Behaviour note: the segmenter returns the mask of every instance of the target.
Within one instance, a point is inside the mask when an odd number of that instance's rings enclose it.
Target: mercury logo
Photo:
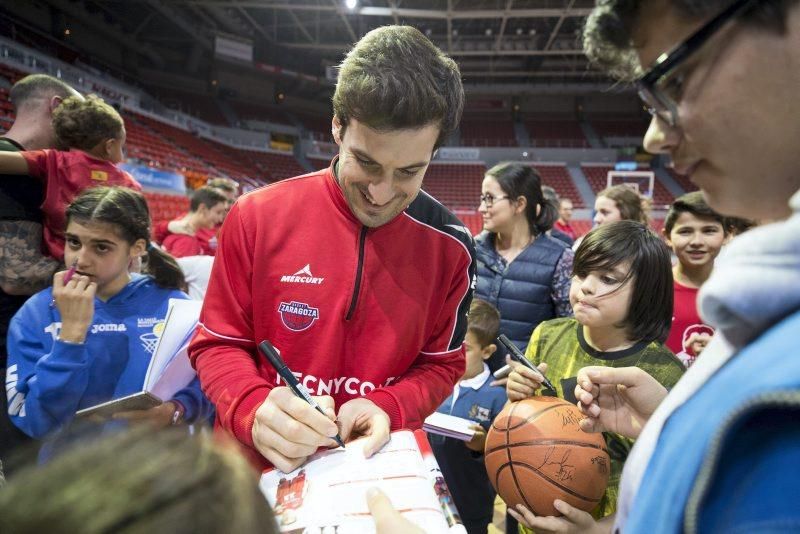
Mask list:
[[[324,278],[322,277],[315,277],[311,272],[309,263],[307,265],[292,275],[283,275],[280,281],[283,283],[296,283],[318,285],[322,285]]]

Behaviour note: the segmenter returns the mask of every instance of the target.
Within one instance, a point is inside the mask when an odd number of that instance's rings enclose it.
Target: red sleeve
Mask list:
[[[193,236],[177,234],[170,234],[163,242],[163,247],[173,256],[177,258],[190,256],[201,255],[201,250],[199,244],[196,238]]]
[[[141,185],[132,175],[125,171],[122,172],[125,178],[125,186],[135,190],[141,192],[143,189]]]
[[[168,225],[170,221],[161,221],[154,224],[153,229],[153,239],[159,244],[163,244],[164,241],[169,235]]]
[[[49,169],[49,164],[52,160],[48,157],[48,152],[52,151],[45,149],[41,150],[23,151],[19,153],[25,158],[28,168],[28,173],[30,176],[45,180],[47,178]]]
[[[466,366],[464,340],[466,332],[467,314],[472,298],[472,281],[475,265],[472,259],[473,254],[467,247],[457,262],[444,304],[440,311],[432,335],[410,368],[392,384],[369,393],[366,397],[386,412],[390,416],[392,430],[420,428],[425,418],[437,409],[444,400],[452,393],[454,384],[463,376]]]
[[[218,237],[219,244],[201,314],[200,326],[189,348],[189,356],[198,374],[204,392],[216,407],[218,420],[222,427],[232,434],[245,446],[253,447],[252,428],[256,410],[266,399],[271,388],[268,382],[259,375],[256,365],[252,310],[252,252],[254,247],[241,220],[238,204],[234,204]]]

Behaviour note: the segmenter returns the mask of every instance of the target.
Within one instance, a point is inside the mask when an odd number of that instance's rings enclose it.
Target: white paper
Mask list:
[[[455,438],[465,441],[470,441],[476,432],[469,427],[475,423],[470,420],[438,412],[434,412],[425,419],[423,429],[428,432]]]
[[[317,453],[302,467],[288,474],[273,470],[261,475],[260,488],[275,511],[281,531],[355,533],[374,533],[374,523],[367,508],[366,490],[376,486],[388,495],[394,506],[405,517],[430,533],[446,533],[450,532],[414,435],[409,430],[392,433],[390,442],[371,458],[365,459],[363,453],[364,439],[347,443],[346,449],[339,448]]]
[[[195,372],[190,363],[188,357],[187,347],[198,322],[202,305],[201,301],[178,299],[170,299],[163,332],[159,338],[144,381],[143,391],[150,392],[163,400],[171,399],[177,391],[187,386],[195,376]]]

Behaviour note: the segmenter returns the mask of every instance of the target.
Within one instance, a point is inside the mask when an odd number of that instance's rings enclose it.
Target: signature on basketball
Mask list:
[[[557,480],[562,481],[572,480],[574,478],[575,466],[567,463],[571,452],[570,450],[565,450],[560,460],[556,459],[550,460],[555,450],[555,447],[550,447],[548,450],[543,462],[538,469],[541,470],[547,466],[557,466],[557,470],[554,475]]]
[[[568,425],[578,426],[580,421],[580,417],[572,410],[556,410],[557,414],[561,416],[562,420],[562,428]]]
[[[608,471],[608,467],[606,458],[602,456],[598,456],[591,459],[592,464],[596,465],[600,473],[604,474]]]

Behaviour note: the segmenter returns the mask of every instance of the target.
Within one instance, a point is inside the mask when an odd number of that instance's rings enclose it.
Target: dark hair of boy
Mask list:
[[[675,199],[668,212],[664,222],[664,232],[668,237],[681,213],[689,213],[697,218],[707,220],[712,220],[720,224],[723,229],[723,232],[727,235],[729,229],[725,222],[726,218],[713,210],[709,207],[700,191],[690,192]]]
[[[617,79],[630,81],[636,79],[641,73],[632,34],[632,29],[637,20],[642,5],[647,4],[646,0],[599,0],[595,8],[586,20],[583,39],[585,53],[594,64]],[[754,2],[748,13],[738,19],[740,24],[763,28],[783,35],[786,31],[787,10],[798,0],[772,0],[768,2]],[[687,20],[701,20],[717,13],[731,4],[731,0],[671,0],[668,5],[677,12],[685,16]]]
[[[630,307],[625,323],[629,330],[630,341],[656,341],[663,343],[668,336],[671,327],[673,308],[673,279],[670,250],[663,240],[642,223],[626,220],[600,225],[587,234],[576,251],[573,266],[573,275],[583,278],[593,271],[608,271],[619,265],[630,262],[629,274],[619,287],[632,280],[633,284]]]
[[[55,96],[65,99],[76,94],[76,91],[66,83],[56,78],[42,74],[31,74],[21,79],[12,86],[9,92],[9,99],[17,110],[34,100],[48,98]]]
[[[524,197],[527,202],[525,214],[532,235],[538,235],[551,229],[558,217],[558,209],[556,205],[546,199],[543,192],[541,178],[537,171],[529,165],[511,162],[497,164],[486,172],[486,176],[491,176],[497,181],[504,193],[508,195],[512,201],[516,201],[519,197]]]
[[[183,430],[169,429],[156,432],[143,428],[114,434],[73,448],[43,466],[32,465],[19,473],[0,492],[0,532],[31,534],[46,532],[53,534],[149,533],[168,532],[176,534],[202,533],[275,533],[279,531],[270,507],[258,487],[258,476],[233,446],[209,435],[188,436]]]
[[[494,343],[499,333],[500,321],[500,313],[494,306],[487,302],[480,299],[473,299],[469,310],[467,331],[472,333],[482,348]]]
[[[637,191],[625,185],[616,185],[607,188],[597,193],[597,197],[602,196],[614,201],[622,219],[640,222],[644,224],[648,224],[648,217],[642,197]]]
[[[98,222],[105,223],[113,227],[119,236],[131,245],[141,239],[147,243],[147,252],[144,273],[152,276],[158,286],[169,289],[185,290],[186,284],[182,270],[171,255],[150,244],[151,227],[149,210],[144,196],[139,192],[123,187],[96,187],[85,190],[73,200],[66,210],[67,226],[71,220],[86,225]]]
[[[756,222],[748,219],[737,217],[725,217],[724,227],[729,235],[734,237],[743,233],[756,226]]]
[[[205,186],[224,191],[230,194],[237,194],[239,185],[234,181],[230,179],[221,177],[219,178],[214,178],[210,179],[206,182]]]
[[[418,30],[410,26],[379,27],[366,34],[347,55],[340,66],[338,80],[333,98],[333,109],[342,126],[342,137],[351,117],[380,132],[404,129],[417,129],[436,122],[441,128],[434,150],[457,128],[463,111],[464,95],[459,67]]]
[[[56,137],[60,145],[70,148],[75,148],[86,151],[90,150],[102,142],[111,139],[120,139],[124,134],[124,121],[117,111],[111,106],[95,95],[90,95],[85,99],[71,97],[64,99],[60,106],[53,112],[53,126]]]
[[[226,203],[228,199],[218,190],[216,188],[208,186],[202,186],[193,192],[190,204],[190,212],[195,212],[203,205],[210,209],[220,203]]]

